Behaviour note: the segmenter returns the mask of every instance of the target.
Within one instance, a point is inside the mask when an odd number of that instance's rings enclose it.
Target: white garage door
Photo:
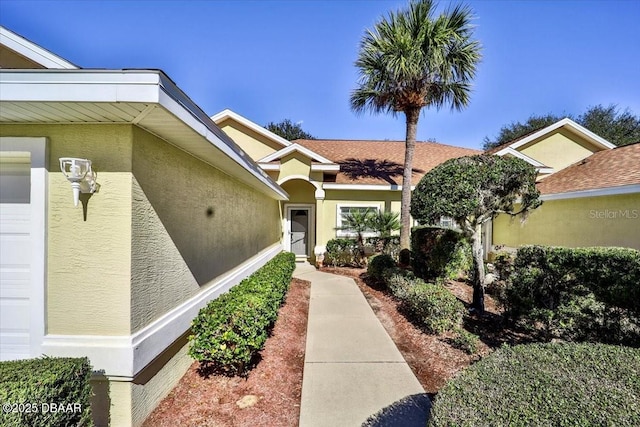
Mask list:
[[[30,207],[30,162],[29,153],[1,152],[0,157],[0,360],[10,360],[30,357],[31,277],[30,264],[32,247],[31,242]]]

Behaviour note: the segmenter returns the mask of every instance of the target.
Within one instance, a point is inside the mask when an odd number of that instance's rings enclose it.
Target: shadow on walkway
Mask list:
[[[426,393],[421,393],[408,396],[384,408],[375,414],[369,417],[362,425],[362,427],[425,427],[427,423],[431,406],[431,401]]]

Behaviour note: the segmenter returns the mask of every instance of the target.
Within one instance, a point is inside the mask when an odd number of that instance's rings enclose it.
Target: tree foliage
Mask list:
[[[444,216],[453,218],[472,245],[474,262],[474,307],[483,310],[484,282],[484,268],[482,255],[481,228],[482,224],[502,213],[514,216],[525,215],[529,210],[537,208],[541,203],[539,199],[540,194],[535,185],[537,172],[533,166],[518,158],[487,155],[475,155],[448,160],[430,171],[422,178],[414,191],[410,214],[421,224],[435,224]],[[516,199],[519,205],[516,209]]]
[[[640,117],[634,115],[628,108],[622,111],[613,103],[606,107],[601,104],[588,108],[586,112],[576,117],[570,113],[560,116],[551,113],[544,115],[532,115],[524,122],[512,122],[508,125],[503,126],[495,139],[485,137],[482,144],[485,150],[507,143],[548,126],[564,118],[569,118],[617,146],[622,146],[640,141]]]
[[[266,129],[287,140],[292,141],[298,139],[316,139],[314,136],[304,131],[299,123],[293,123],[290,119],[285,119],[277,123],[271,122],[264,126]]]
[[[355,64],[359,73],[359,82],[350,99],[352,109],[358,113],[365,112],[395,114],[404,113],[406,120],[406,139],[401,208],[401,248],[409,248],[410,218],[409,214],[411,194],[412,164],[415,147],[418,120],[422,108],[449,106],[453,109],[461,109],[469,103],[471,81],[475,75],[481,48],[479,42],[473,39],[472,13],[467,6],[457,5],[436,16],[437,3],[432,0],[412,0],[406,8],[393,12],[379,21],[372,30],[367,30],[361,41],[359,54]]]

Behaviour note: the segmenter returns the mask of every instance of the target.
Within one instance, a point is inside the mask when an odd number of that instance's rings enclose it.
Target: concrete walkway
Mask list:
[[[318,427],[322,426],[339,427],[361,426],[370,416],[380,411],[398,414],[397,406],[409,402],[415,407],[415,395],[425,396],[423,389],[389,336],[373,312],[359,288],[351,278],[320,272],[309,264],[299,264],[294,273],[295,277],[311,282],[311,290],[301,404],[300,427]],[[403,413],[421,411],[419,425],[425,426],[425,408],[423,403],[421,408],[413,408]]]

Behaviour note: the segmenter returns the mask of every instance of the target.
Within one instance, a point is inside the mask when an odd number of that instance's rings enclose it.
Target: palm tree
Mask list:
[[[393,232],[399,230],[401,227],[399,219],[399,213],[395,212],[379,210],[370,217],[370,228],[378,234],[380,247],[376,248],[377,251],[386,252],[388,246]]]
[[[359,82],[350,99],[351,107],[357,114],[368,110],[374,113],[404,113],[406,120],[406,137],[401,209],[401,248],[409,248],[412,164],[415,147],[418,121],[422,108],[450,106],[453,110],[460,110],[468,104],[471,88],[470,82],[475,75],[477,65],[481,57],[479,42],[472,39],[473,29],[471,24],[472,14],[468,7],[459,5],[447,10],[435,18],[436,3],[432,0],[412,0],[407,9],[401,9],[378,22],[372,30],[367,30],[360,43],[359,56],[355,63],[359,73]]]
[[[373,210],[367,209],[365,210],[354,210],[344,215],[341,227],[336,227],[337,230],[341,230],[356,234],[357,253],[356,260],[359,265],[365,257],[364,233],[371,231],[371,219],[374,214]]]

